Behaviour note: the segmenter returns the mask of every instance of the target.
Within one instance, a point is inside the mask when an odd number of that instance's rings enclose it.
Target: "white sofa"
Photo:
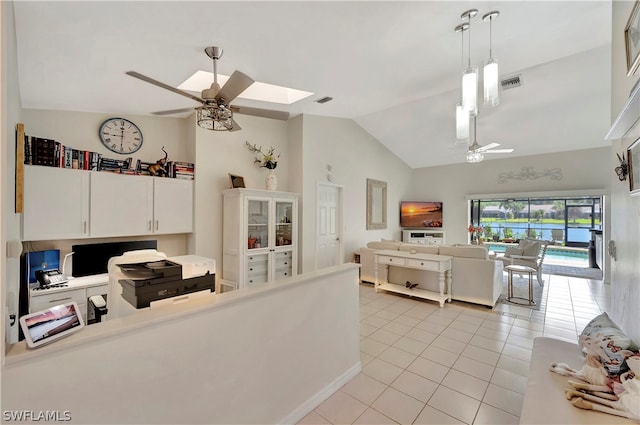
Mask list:
[[[594,411],[582,410],[573,406],[566,398],[564,389],[570,387],[567,383],[568,377],[551,372],[549,368],[551,364],[559,362],[566,363],[572,368],[580,369],[585,361],[578,344],[568,342],[546,337],[536,337],[534,341],[526,390],[519,423],[532,425],[545,424],[633,424],[631,420],[620,417]]]
[[[482,246],[448,246],[409,244],[391,241],[382,241],[380,242],[369,242],[366,248],[360,248],[361,274],[361,281],[375,283],[375,252],[384,249],[407,251],[414,249],[418,252],[432,254],[452,256],[452,299],[461,301],[484,305],[490,307],[494,306],[503,289],[503,262],[489,259],[487,248]],[[439,286],[437,273],[409,269],[390,266],[389,270],[388,281],[402,284],[407,281],[417,282],[426,289],[438,291]]]

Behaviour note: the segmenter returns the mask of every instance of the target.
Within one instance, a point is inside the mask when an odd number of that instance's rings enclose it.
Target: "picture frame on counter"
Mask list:
[[[627,76],[632,76],[637,70],[640,63],[640,0],[636,0],[633,7],[624,31],[625,47],[627,66]]]
[[[630,192],[631,196],[640,196],[640,137],[636,141],[631,144],[627,150],[628,165],[629,173],[629,180]]]

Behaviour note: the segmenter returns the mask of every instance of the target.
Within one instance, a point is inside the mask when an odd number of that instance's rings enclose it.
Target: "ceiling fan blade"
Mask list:
[[[486,153],[511,153],[515,150],[511,148],[508,149],[498,149],[488,150],[484,152]]]
[[[152,114],[157,115],[167,115],[178,114],[188,112],[193,112],[195,108],[181,108],[183,109],[168,110],[162,111],[152,112]]]
[[[126,74],[133,77],[165,89],[189,98],[198,102],[202,104],[206,104],[203,100],[191,94],[156,80],[134,71],[127,71]]]
[[[231,105],[231,110],[235,113],[246,115],[256,116],[266,118],[281,120],[285,121],[288,120],[290,115],[289,112],[284,111],[280,111],[270,110],[258,108],[239,106]]]
[[[238,131],[242,129],[235,120],[232,119],[232,127],[228,130],[231,131]]]
[[[475,150],[478,152],[485,152],[495,147],[500,146],[500,144],[498,143],[489,143],[489,144],[482,146]]]
[[[235,98],[251,85],[254,81],[252,78],[241,72],[236,70],[232,74],[224,85],[217,94],[215,98],[217,100],[224,99],[227,104],[231,103]]]

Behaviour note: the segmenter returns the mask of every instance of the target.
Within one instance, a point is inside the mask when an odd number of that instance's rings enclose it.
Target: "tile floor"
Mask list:
[[[527,378],[533,337],[546,336],[574,341],[588,321],[609,307],[609,286],[597,281],[545,274],[545,284],[540,311],[524,307],[499,304],[493,309],[455,302],[440,309],[435,302],[417,300],[388,293],[376,293],[372,284],[360,284],[360,323],[362,372],[344,386],[298,423],[307,424],[518,424]]]

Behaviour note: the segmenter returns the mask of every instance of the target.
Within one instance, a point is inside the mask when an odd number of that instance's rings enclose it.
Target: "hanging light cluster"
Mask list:
[[[461,99],[456,105],[456,144],[469,144],[470,140],[469,133],[470,119],[478,114],[478,91],[479,71],[477,66],[471,64],[470,54],[471,50],[471,21],[478,13],[478,9],[470,9],[461,14],[461,18],[467,21],[455,27],[455,31],[461,33],[462,45],[462,92]],[[484,62],[483,73],[483,80],[484,106],[493,107],[499,105],[499,85],[498,62],[493,56],[492,47],[492,21],[499,16],[499,11],[490,11],[483,16],[483,21],[490,23],[490,39],[489,58]],[[468,56],[466,68],[464,64],[464,34],[466,30],[468,37]]]

